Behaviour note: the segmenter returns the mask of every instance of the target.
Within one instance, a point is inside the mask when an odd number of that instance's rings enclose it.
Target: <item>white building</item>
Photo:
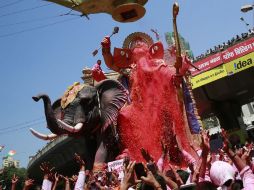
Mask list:
[[[19,168],[19,161],[18,160],[14,160],[14,158],[9,156],[5,157],[3,157],[3,161],[2,164],[3,168],[8,167],[14,166],[15,168]]]

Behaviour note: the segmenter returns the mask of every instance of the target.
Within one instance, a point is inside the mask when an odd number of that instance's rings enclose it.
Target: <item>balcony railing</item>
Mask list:
[[[55,146],[61,142],[62,142],[68,138],[68,136],[61,136],[55,139],[56,140],[51,141],[45,145],[42,149],[37,152],[35,156],[32,157],[29,161],[27,168],[28,168],[39,158]]]

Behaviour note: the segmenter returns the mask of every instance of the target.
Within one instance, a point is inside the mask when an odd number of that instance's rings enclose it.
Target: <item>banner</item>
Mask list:
[[[226,63],[239,58],[254,51],[254,39],[253,37],[251,38],[246,40],[233,46],[228,48],[222,52],[217,53],[213,55],[211,55],[201,60],[194,63],[194,65],[198,67],[201,70],[199,71],[194,68],[192,68],[190,69],[192,77],[193,76],[195,76],[206,71],[216,67],[224,63]]]
[[[200,74],[191,78],[192,89],[194,89],[196,88],[204,85],[210,83],[219,79],[227,76],[227,72],[225,68],[225,65],[221,65],[213,69],[206,72]]]
[[[232,75],[241,71],[247,69],[251,67],[253,67],[254,63],[253,65],[254,59],[254,52],[249,54],[248,54],[232,61],[228,63],[225,64],[226,72],[227,70],[228,75]]]
[[[111,161],[113,162],[108,162],[108,170],[109,172],[114,171],[116,171],[119,175],[118,179],[121,180],[122,180],[124,176],[123,167],[124,159],[120,159],[122,160]]]
[[[223,64],[222,58],[221,57],[221,53],[217,53],[217,54],[212,55],[205,58],[199,61],[194,63],[194,65],[198,67],[201,70],[199,71],[194,68],[192,68],[190,69],[192,76],[194,76],[200,73],[208,70],[218,66],[222,64]]]
[[[199,123],[198,120],[197,115],[195,113],[195,108],[194,103],[189,90],[185,81],[183,81],[182,86],[184,97],[183,95],[184,101],[186,112],[187,117],[190,130],[191,130],[192,134],[199,134],[202,127]]]
[[[224,51],[222,53],[222,58],[224,63],[226,63],[233,60],[241,57],[245,55],[254,51],[254,38],[251,38],[245,41],[228,48]]]

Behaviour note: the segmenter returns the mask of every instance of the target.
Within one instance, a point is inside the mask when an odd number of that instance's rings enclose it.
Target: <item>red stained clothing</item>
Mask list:
[[[106,79],[106,77],[103,72],[99,64],[97,63],[93,66],[92,71],[92,75],[94,80],[98,82],[102,81],[102,80]]]

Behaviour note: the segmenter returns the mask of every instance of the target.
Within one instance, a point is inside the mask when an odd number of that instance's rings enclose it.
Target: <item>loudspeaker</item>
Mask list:
[[[140,2],[137,0],[128,0],[126,1],[122,1],[122,2],[117,4],[114,9],[112,15],[113,19],[119,22],[133,22],[143,17],[144,16],[146,11],[144,7],[143,8],[144,2]]]

